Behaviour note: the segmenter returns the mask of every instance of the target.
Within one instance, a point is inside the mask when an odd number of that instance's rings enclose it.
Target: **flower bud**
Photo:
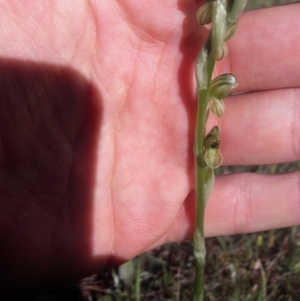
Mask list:
[[[197,20],[200,24],[201,25],[210,24],[212,21],[212,14],[213,6],[211,2],[207,2],[207,3],[200,7],[197,12]]]
[[[227,29],[224,39],[224,41],[227,41],[232,38],[235,33],[235,32],[237,28],[237,21],[235,22]]]
[[[217,60],[220,60],[226,57],[228,53],[228,48],[226,44],[227,43],[223,43],[223,45],[219,48],[217,56]]]
[[[223,74],[214,79],[211,83],[209,93],[211,98],[220,100],[223,99],[229,95],[230,91],[238,86],[236,79],[233,74],[228,73],[227,74]]]
[[[214,99],[212,100],[213,102],[211,108],[212,113],[219,117],[221,117],[224,111],[225,107],[223,100]]]

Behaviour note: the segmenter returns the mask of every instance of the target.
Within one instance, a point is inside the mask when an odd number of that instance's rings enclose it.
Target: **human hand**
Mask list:
[[[121,262],[158,245],[191,237],[194,227],[194,207],[193,146],[195,115],[195,82],[193,72],[194,61],[203,40],[195,21],[195,12],[199,4],[185,0],[175,1],[143,2],[134,0],[118,1],[50,1],[26,1],[15,3],[5,1],[1,3],[2,22],[0,29],[2,39],[0,75],[2,80],[0,109],[1,159],[0,201],[1,277],[2,286],[11,288],[81,277],[95,272],[105,266]],[[219,122],[222,130],[221,149],[225,164],[266,164],[299,159],[298,91],[300,75],[296,66],[299,61],[298,38],[300,29],[297,12],[299,4],[248,13],[241,17],[236,35],[229,43],[229,57],[217,65],[217,73],[231,72],[235,74],[239,83],[238,92],[251,91],[225,100],[226,110]],[[207,236],[256,231],[291,225],[299,223],[299,173],[272,176],[245,174],[219,177],[207,206],[205,224]]]

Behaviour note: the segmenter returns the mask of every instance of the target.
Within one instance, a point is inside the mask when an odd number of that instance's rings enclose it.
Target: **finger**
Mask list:
[[[231,234],[255,232],[296,225],[300,224],[300,172],[294,172],[292,173],[276,175],[249,174],[235,174],[217,177],[215,186],[211,196],[207,204],[205,214],[205,236],[231,235]],[[194,204],[195,196],[192,192],[188,197],[173,225],[159,243],[179,241],[185,239],[191,239],[195,228],[195,206]]]
[[[300,45],[299,41],[300,29],[299,15],[300,7],[300,3],[247,12],[240,17],[236,34],[228,43],[229,49],[229,55],[226,60],[222,60],[217,66],[217,73],[229,72],[235,74],[239,82],[238,91],[249,91],[291,87],[299,86],[300,78],[300,69],[296,67],[300,64]]]
[[[223,155],[225,165],[251,165],[268,164],[295,161],[300,159],[300,88],[298,89],[286,89],[270,91],[264,91],[238,95],[225,100],[225,110],[222,118],[218,120],[221,128],[221,151]]]
[[[278,228],[296,225],[300,223],[300,196],[299,192],[300,178],[300,171],[291,173],[276,175],[246,174],[237,174],[219,177],[214,190],[207,206],[205,219],[206,235],[211,236],[228,234],[245,233],[261,231]]]

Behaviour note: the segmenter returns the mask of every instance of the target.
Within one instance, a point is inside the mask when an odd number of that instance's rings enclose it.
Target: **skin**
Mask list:
[[[194,228],[194,206],[193,143],[196,104],[195,97],[194,60],[206,34],[195,23],[195,11],[200,4],[190,0],[142,1],[133,0],[87,1],[79,0],[7,1],[1,0],[0,95],[0,256],[0,282],[2,293],[10,294],[18,288],[27,289],[50,282],[76,279],[89,275],[105,267],[120,263],[161,244],[191,238]],[[300,160],[300,81],[299,4],[285,6],[246,13],[241,17],[236,35],[229,43],[229,56],[217,65],[215,75],[227,72],[235,74],[239,83],[238,92],[250,92],[225,99],[225,113],[220,120],[209,119],[209,128],[217,122],[221,129],[221,151],[226,165],[266,164]],[[243,233],[294,225],[300,223],[299,171],[287,174],[273,175],[239,174],[218,177],[207,207],[205,219],[205,231],[207,236]]]

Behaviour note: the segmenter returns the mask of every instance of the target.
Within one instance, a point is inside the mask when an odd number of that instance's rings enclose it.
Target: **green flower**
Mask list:
[[[213,80],[212,81],[210,86],[209,95],[211,99],[216,99],[220,100],[226,98],[229,94],[232,89],[237,87],[239,85],[238,84],[234,75],[229,73],[225,74],[223,74],[217,77]]]
[[[219,150],[220,140],[220,131],[218,126],[214,126],[205,138],[204,143],[205,151],[204,156],[204,160],[206,164],[210,167],[214,169],[220,166],[223,160],[222,156]]]

